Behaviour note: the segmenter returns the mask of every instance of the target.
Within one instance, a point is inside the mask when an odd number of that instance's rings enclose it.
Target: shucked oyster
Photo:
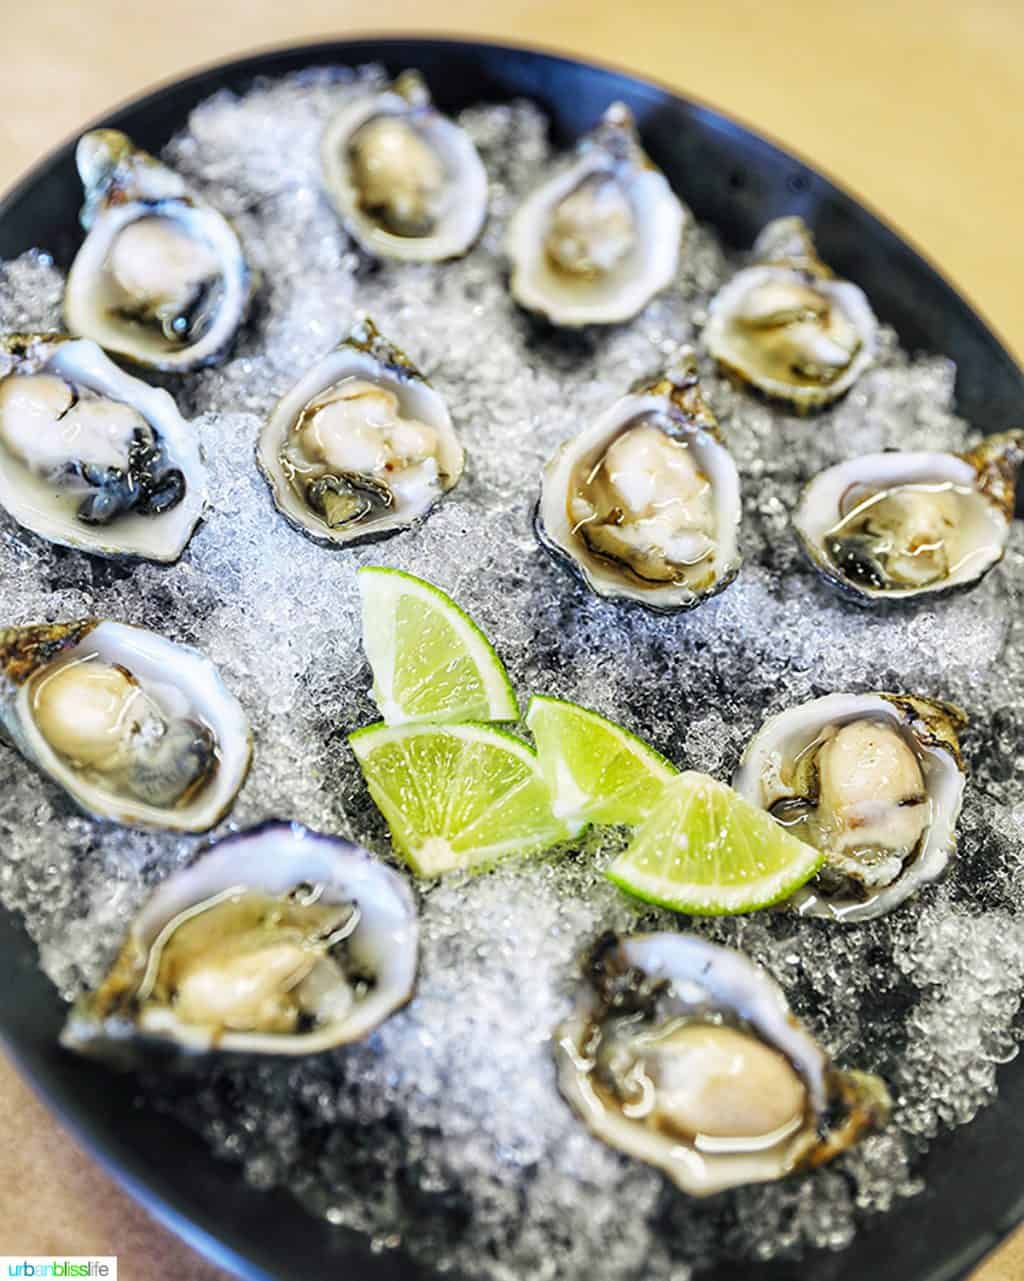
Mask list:
[[[703,337],[709,352],[725,367],[766,394],[805,409],[824,405],[846,392],[873,361],[878,323],[863,292],[850,282],[838,280],[817,255],[810,232],[801,219],[787,216],[766,225],[752,250],[753,265],[737,273],[713,299]]]
[[[586,1125],[607,1144],[661,1169],[690,1196],[707,1196],[731,1187],[771,1181],[832,1159],[888,1118],[889,1095],[879,1078],[835,1068],[819,1045],[795,1020],[778,985],[744,955],[693,936],[665,933],[601,938],[585,964],[586,981],[573,1014],[554,1034],[560,1090]]]
[[[470,136],[433,107],[428,89],[418,73],[407,70],[385,91],[359,99],[339,112],[327,126],[320,151],[327,190],[349,232],[366,251],[379,257],[421,261],[437,261],[463,255],[480,235],[487,209],[487,177]]]
[[[641,148],[632,115],[624,103],[610,105],[597,128],[580,142],[571,161],[529,196],[515,214],[508,229],[507,252],[512,265],[511,291],[521,306],[565,327],[624,322],[638,313],[652,297],[670,284],[677,271],[685,211],[661,172],[656,169]]]
[[[965,775],[957,737],[967,718],[953,705],[917,697],[884,693],[832,695],[804,703],[768,720],[749,743],[733,781],[739,794],[774,815],[782,825],[826,854],[826,862],[815,878],[790,901],[803,914],[857,922],[887,913],[944,871],[955,846],[955,828],[962,801]]]
[[[552,554],[571,565],[597,595],[634,601],[654,610],[668,611],[693,607],[731,583],[740,565],[737,532],[741,509],[737,469],[722,441],[715,417],[702,397],[693,356],[687,352],[679,366],[649,384],[640,384],[586,429],[563,445],[545,469],[536,525],[539,539]]]
[[[399,875],[347,840],[315,833],[295,823],[272,822],[220,841],[188,868],[171,876],[153,895],[134,924],[110,972],[98,989],[80,1000],[69,1015],[61,1039],[67,1047],[125,1064],[158,1047],[192,1053],[213,1050],[295,1055],[324,1050],[365,1037],[412,995],[417,959],[417,921],[412,894]]]
[[[337,348],[318,362],[278,404],[260,435],[256,458],[281,513],[303,533],[329,544],[350,543],[395,532],[416,522],[459,480],[465,459],[445,404],[403,353],[382,337],[369,319],[363,318]]]
[[[1002,557],[1013,517],[1017,474],[1024,455],[1024,431],[992,435],[966,454],[894,451],[855,458],[824,470],[807,485],[792,520],[806,556],[828,582],[858,603],[868,604],[975,586]]]
[[[180,555],[204,509],[206,476],[197,442],[168,393],[152,387],[118,369],[93,342],[46,335],[3,339],[11,361],[0,380],[0,503],[22,526],[55,543],[106,556],[138,556],[157,561],[174,561]]]
[[[0,631],[0,726],[23,756],[54,781],[90,816],[129,825],[195,832],[208,830],[228,812],[247,773],[251,755],[251,736],[244,712],[211,663],[199,653],[143,629],[113,622],[88,619],[64,624],[43,624]]]
[[[253,283],[236,233],[224,217],[189,191],[182,177],[134,146],[125,135],[113,130],[95,130],[81,137],[75,157],[86,193],[80,221],[88,234],[70,269],[64,299],[65,321],[70,332],[92,339],[109,351],[150,369],[180,373],[221,359],[245,316]]]

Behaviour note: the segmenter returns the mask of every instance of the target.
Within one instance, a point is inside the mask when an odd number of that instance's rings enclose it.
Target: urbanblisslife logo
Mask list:
[[[117,1258],[93,1256],[29,1256],[0,1256],[0,1278],[26,1278],[30,1281],[42,1281],[54,1278],[68,1279],[73,1278],[101,1279],[105,1281],[117,1281]]]

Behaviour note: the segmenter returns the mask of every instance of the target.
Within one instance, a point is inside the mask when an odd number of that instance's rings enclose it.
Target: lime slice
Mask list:
[[[551,792],[553,813],[577,829],[588,823],[636,825],[644,820],[659,798],[666,782],[678,773],[670,763],[631,732],[596,713],[571,702],[543,696],[532,697],[525,720],[536,742],[541,771]]]
[[[744,800],[731,788],[706,775],[687,770],[665,785],[661,798],[624,852],[606,872],[610,879],[635,897],[693,915],[720,915],[754,911],[784,900],[809,879],[825,859],[822,853],[788,833],[769,814]]]
[[[449,597],[432,584],[398,570],[368,566],[357,573],[362,599],[363,644],[373,672],[373,696],[387,725],[475,720],[516,720],[519,714],[516,699],[503,665],[484,634]]]
[[[568,830],[552,815],[549,796],[533,749],[519,739],[492,726],[472,723],[456,725],[369,726],[352,734],[349,739],[376,804],[389,824],[395,849],[422,875],[431,876],[450,870],[487,865],[509,855],[533,853],[566,838]]]

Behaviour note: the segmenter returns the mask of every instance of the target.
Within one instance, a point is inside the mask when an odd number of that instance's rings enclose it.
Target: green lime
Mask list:
[[[362,601],[363,644],[373,672],[373,696],[387,725],[414,723],[442,723],[472,720],[501,721],[518,719],[518,705],[504,666],[479,628],[449,597],[433,585],[401,571],[380,567],[365,567],[357,573]]]
[[[451,870],[488,865],[506,856],[533,853],[567,838],[567,828],[552,815],[549,796],[534,750],[515,736],[486,724],[468,723],[456,725],[373,725],[353,733],[349,739],[376,804],[389,824],[395,849],[421,874],[429,877]]]
[[[809,880],[825,859],[821,852],[791,835],[766,812],[744,800],[730,787],[706,775],[688,770],[665,785],[662,796],[627,848],[610,867],[606,875],[620,887],[640,899],[692,915],[716,915],[750,912],[780,902]]]
[[[540,767],[551,793],[553,813],[576,830],[588,823],[635,825],[643,821],[659,798],[666,782],[678,773],[668,761],[631,732],[596,713],[571,702],[544,696],[532,697],[525,720],[536,742]]]

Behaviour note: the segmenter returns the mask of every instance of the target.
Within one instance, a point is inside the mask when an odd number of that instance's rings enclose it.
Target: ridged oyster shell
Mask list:
[[[92,339],[108,351],[148,369],[182,373],[220,360],[225,354],[246,315],[254,283],[235,230],[219,212],[188,189],[182,177],[136,146],[122,132],[101,129],[85,134],[79,142],[75,156],[86,194],[80,218],[87,235],[69,271],[64,300],[64,320],[71,333]]]
[[[889,1095],[879,1078],[835,1068],[822,1048],[795,1019],[779,986],[745,955],[690,934],[656,933],[602,937],[584,962],[585,975],[573,1014],[553,1034],[559,1089],[584,1123],[603,1142],[659,1168],[689,1196],[705,1197],[731,1187],[777,1180],[792,1172],[829,1161],[887,1120]]]
[[[10,335],[1,341],[8,359],[0,358],[0,504],[21,526],[54,543],[106,557],[136,557],[171,563],[179,557],[203,513],[206,500],[206,473],[195,431],[182,419],[170,394],[136,379],[114,365],[94,342],[57,335]],[[34,387],[56,387],[55,379],[65,384],[70,399],[91,394],[87,406],[108,406],[126,440],[113,440],[104,428],[104,420],[71,421],[77,406],[52,422],[33,411]],[[82,441],[91,429],[96,457],[85,459]],[[124,506],[99,514],[94,507],[114,498]],[[128,435],[150,432],[153,441],[129,443]],[[170,499],[159,490],[173,479],[175,492]],[[133,415],[120,413],[127,406],[139,417],[133,424]],[[91,513],[83,519],[83,504]]]
[[[69,1014],[60,1040],[66,1047],[125,1065],[154,1056],[219,1052],[297,1055],[327,1050],[363,1038],[410,998],[415,981],[418,931],[414,898],[402,877],[349,840],[310,831],[298,823],[270,822],[218,841],[186,868],[171,875],[153,894],[134,923],[111,970],[98,989],[80,999]]]
[[[95,818],[135,827],[200,833],[214,826],[230,809],[248,771],[252,749],[251,733],[244,711],[211,662],[195,650],[136,626],[85,618],[74,622],[17,627],[0,631],[0,723],[6,736],[28,761],[62,787],[83,811]]]
[[[316,363],[277,405],[259,436],[256,459],[279,510],[290,523],[316,541],[339,546],[379,538],[416,524],[459,481],[465,457],[445,403],[403,352],[383,337],[368,318],[363,317],[339,346]],[[335,417],[320,419],[323,409]]]
[[[767,224],[752,249],[752,265],[738,272],[712,300],[702,340],[711,354],[724,368],[770,397],[789,402],[801,411],[820,407],[844,395],[873,361],[878,325],[865,294],[854,283],[838,279],[818,256],[810,231],[799,217],[784,217]]]
[[[820,833],[814,842],[827,853],[823,871],[788,902],[800,914],[850,922],[864,921],[888,913],[943,874],[955,849],[955,832],[966,780],[958,737],[968,718],[954,705],[911,695],[874,692],[861,694],[836,693],[795,706],[767,720],[747,745],[732,784],[752,804],[778,814],[789,830],[800,836],[809,822]],[[848,726],[865,726],[862,741],[838,742],[837,732]],[[828,788],[820,778],[819,755],[831,743]],[[828,813],[823,824],[814,815],[824,807]]]
[[[571,157],[527,197],[511,219],[505,249],[511,264],[510,289],[518,304],[562,327],[627,322],[674,279],[677,271],[686,213],[663,175],[643,152],[631,112],[623,103],[611,104],[596,128],[579,142]]]
[[[374,256],[409,261],[441,261],[466,254],[481,232],[487,213],[487,176],[469,135],[434,107],[427,86],[417,71],[406,71],[386,90],[360,98],[343,108],[327,125],[320,146],[325,185],[346,229],[363,249]]]
[[[691,608],[726,588],[738,573],[741,557],[738,542],[741,501],[737,468],[723,441],[715,416],[701,394],[693,353],[684,353],[679,365],[653,380],[639,384],[583,431],[563,444],[545,468],[535,522],[538,539],[554,557],[572,568],[598,596],[639,604],[658,613]],[[656,433],[665,438],[659,454],[652,448],[637,453],[635,469],[631,458],[611,469],[604,465],[609,453],[636,429],[650,437],[651,446],[659,445]],[[612,487],[593,500],[588,495],[603,468]],[[619,467],[630,476],[629,490],[618,494],[611,473]],[[611,504],[613,499],[635,502],[632,516]],[[635,531],[617,554],[615,544],[623,529]],[[666,525],[659,514],[678,510],[680,516]],[[664,493],[660,492],[662,461],[669,470]],[[587,523],[588,512],[597,514],[592,529]],[[602,518],[595,501],[608,508]],[[617,510],[623,518],[618,524],[612,518]],[[663,541],[679,549],[669,553]],[[674,569],[671,554],[680,558]]]
[[[804,554],[825,580],[855,603],[873,605],[969,588],[977,584],[1002,558],[1014,513],[1016,479],[1024,454],[1024,430],[991,435],[963,454],[917,451],[892,451],[853,458],[822,471],[806,486],[792,518]]]

